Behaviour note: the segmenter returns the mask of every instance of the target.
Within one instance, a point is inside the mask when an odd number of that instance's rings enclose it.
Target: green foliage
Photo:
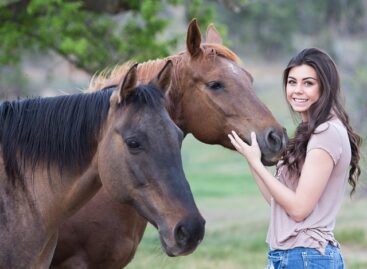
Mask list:
[[[152,59],[168,55],[169,53],[169,48],[174,46],[176,43],[176,38],[160,41],[156,40],[156,34],[161,32],[168,26],[168,21],[162,18],[158,14],[163,10],[163,5],[158,1],[144,1],[139,8],[140,18],[131,17],[125,25],[122,31],[122,35],[124,38],[123,42],[120,42],[118,50],[123,54],[131,55],[138,61],[142,61],[148,59]]]
[[[334,41],[333,33],[346,34],[362,34],[366,32],[365,19],[366,13],[362,0],[348,1],[338,0],[314,1],[296,1],[284,0],[264,1],[237,0],[233,1],[228,1],[226,11],[219,4],[218,8],[222,11],[217,13],[221,20],[232,30],[230,39],[238,38],[238,42],[234,45],[241,47],[244,43],[251,44],[266,58],[278,56],[282,56],[282,51],[287,53],[293,50],[293,46],[295,34],[300,34],[313,36],[320,35],[329,35],[323,39],[332,40],[327,44],[331,46]]]
[[[279,0],[263,2],[265,1],[242,1],[242,8],[238,11],[225,10],[222,12],[218,12],[218,15],[231,31],[229,34],[231,38],[235,37],[238,41],[234,43],[235,49],[240,51],[244,45],[251,44],[265,57],[271,57],[283,51],[286,51],[290,49],[292,44],[291,40],[295,29],[295,24],[292,22],[296,21],[297,16],[295,9],[297,3],[293,1]],[[218,9],[222,9],[224,8],[218,5]]]
[[[5,23],[0,24],[0,33],[4,41],[0,45],[0,60],[2,64],[15,63],[20,59],[23,51],[28,50],[35,50],[38,52],[46,52],[50,49],[55,51],[63,56],[76,65],[88,71],[95,71],[101,64],[106,65],[108,61],[112,61],[107,44],[117,43],[115,35],[107,36],[113,26],[112,21],[101,20],[97,15],[81,10],[82,2],[67,2],[63,0],[32,0],[27,7],[13,14],[5,7],[0,7],[0,20]]]
[[[260,48],[268,57],[282,49],[289,49],[291,45],[291,35],[294,30],[294,24],[290,23],[293,20],[295,20],[295,10],[296,2],[291,2],[281,1],[272,1],[266,4],[260,5],[261,4],[249,6],[249,17],[253,24],[254,29],[253,32],[260,45]]]
[[[215,13],[214,6],[212,3],[206,3],[205,5],[203,0],[188,0],[186,5],[187,7],[186,13],[186,17],[190,20],[193,18],[197,18],[200,22],[201,29],[206,29],[206,28],[209,24],[214,22]]]
[[[125,17],[129,18],[124,23],[120,23],[121,17],[87,11],[84,7],[83,1],[56,0],[32,0],[22,8],[13,9],[9,3],[0,6],[0,34],[2,38],[0,45],[0,64],[14,64],[20,61],[23,51],[33,51],[37,53],[47,53],[50,49],[56,52],[78,67],[92,73],[112,65],[132,59],[138,61],[167,56],[170,50],[176,46],[177,37],[173,36],[166,40],[159,40],[159,34],[163,32],[169,23],[168,19],[163,17],[161,13],[166,4],[176,5],[181,4],[183,0],[170,0],[165,2],[158,0],[127,1],[130,10]],[[201,17],[210,20],[210,16],[206,15]],[[200,12],[199,6],[195,11]]]

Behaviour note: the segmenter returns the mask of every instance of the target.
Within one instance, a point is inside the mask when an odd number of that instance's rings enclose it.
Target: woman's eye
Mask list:
[[[215,91],[218,90],[220,90],[224,88],[224,86],[221,82],[215,81],[210,81],[212,82],[208,82],[207,85],[208,88]]]
[[[313,85],[313,83],[308,81],[307,81],[304,83],[306,84],[304,85],[309,87]]]
[[[296,84],[294,80],[289,80],[288,83],[290,85],[295,85]]]

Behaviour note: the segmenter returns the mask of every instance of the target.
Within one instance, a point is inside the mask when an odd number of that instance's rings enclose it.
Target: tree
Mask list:
[[[237,29],[237,33],[240,37],[240,42],[245,44],[249,42],[256,45],[260,52],[267,58],[272,56],[281,54],[282,51],[289,52],[292,48],[292,42],[295,33],[312,36],[318,35],[333,53],[333,45],[332,41],[339,35],[349,35],[365,33],[367,30],[366,17],[364,4],[362,4],[367,2],[363,0],[347,1],[343,0],[307,1],[275,0],[271,1],[261,0],[217,0],[230,11],[231,15],[219,13],[219,14],[229,27]]]
[[[0,34],[1,38],[0,47],[0,64],[15,64],[20,60],[23,51],[32,51],[36,53],[46,53],[50,50],[55,51],[76,66],[88,72],[93,73],[110,65],[132,59],[139,61],[165,56],[169,54],[169,50],[175,46],[177,37],[173,37],[167,40],[158,40],[157,35],[165,30],[169,21],[160,14],[165,5],[176,5],[181,4],[182,0],[169,0],[165,1],[153,0],[141,0],[137,1],[117,0],[98,1],[88,0],[79,1],[75,0],[3,0],[0,4]],[[110,15],[120,13],[124,11],[128,19],[121,25],[121,17]],[[208,18],[211,14],[202,12],[203,18]],[[195,12],[199,13],[198,8]]]
[[[25,54],[48,56],[55,52],[76,67],[89,73],[93,74],[107,68],[126,61],[126,60],[139,61],[164,57],[170,54],[171,50],[176,49],[178,36],[173,36],[163,39],[158,36],[165,31],[172,18],[168,18],[164,12],[168,6],[173,6],[187,4],[190,10],[187,14],[187,21],[194,17],[198,18],[204,28],[208,22],[212,22],[214,15],[211,7],[205,7],[200,0],[107,0],[103,1],[85,0],[0,0],[0,77],[0,98],[13,98],[29,94],[30,86],[19,65]]]

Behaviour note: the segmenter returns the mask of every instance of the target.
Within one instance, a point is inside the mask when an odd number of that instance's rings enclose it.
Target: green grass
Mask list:
[[[172,258],[166,256],[160,246],[157,231],[149,224],[134,259],[126,268],[131,269],[141,269],[145,268],[160,269],[211,269],[215,268],[228,269],[263,269],[266,265],[267,248],[265,240],[269,218],[269,207],[262,198],[249,172],[246,162],[238,153],[230,151],[219,146],[209,146],[198,142],[192,136],[188,136],[184,141],[182,153],[185,171],[197,204],[202,214],[207,221],[205,238],[194,253],[187,256]],[[357,269],[367,268],[367,198],[350,200],[347,196],[338,218],[337,227],[335,231],[336,238],[340,241],[348,268]]]

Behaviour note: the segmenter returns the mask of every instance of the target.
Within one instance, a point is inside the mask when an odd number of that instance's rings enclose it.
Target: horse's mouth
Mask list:
[[[264,166],[272,166],[276,164],[278,160],[279,159],[273,160],[275,159],[269,160],[267,160],[262,153],[261,158],[261,162],[262,162]]]
[[[201,242],[203,240],[199,240],[195,246],[188,248],[182,248],[178,246],[176,246],[172,248],[168,247],[168,245],[163,241],[165,240],[161,238],[161,245],[164,251],[167,255],[167,256],[172,257],[183,256],[191,254],[197,247]]]

